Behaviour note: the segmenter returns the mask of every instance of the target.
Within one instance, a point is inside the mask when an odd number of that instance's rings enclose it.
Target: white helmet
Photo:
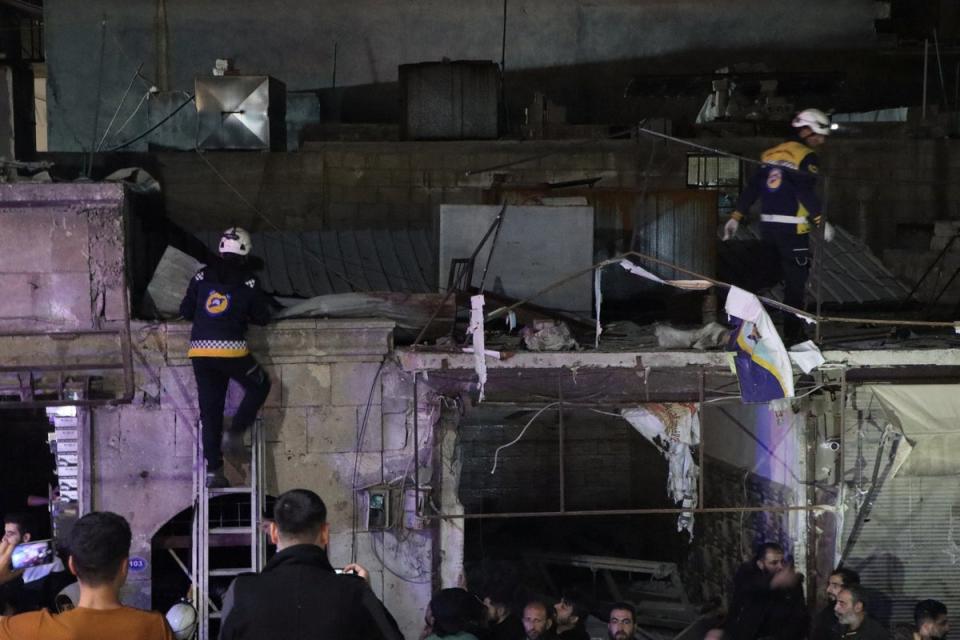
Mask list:
[[[165,615],[165,617],[173,633],[176,640],[188,640],[193,637],[197,627],[198,619],[197,610],[187,600],[182,600],[172,606]]]
[[[815,134],[824,135],[829,135],[831,130],[831,125],[829,117],[823,111],[816,109],[806,109],[796,114],[791,124],[795,128],[809,127]]]
[[[229,253],[244,256],[248,255],[252,247],[250,234],[245,230],[239,227],[232,227],[224,232],[220,240],[219,247],[220,254]]]

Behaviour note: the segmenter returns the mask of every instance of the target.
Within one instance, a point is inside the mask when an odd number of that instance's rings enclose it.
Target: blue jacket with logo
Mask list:
[[[749,180],[738,201],[733,217],[739,221],[759,197],[761,204],[761,213],[804,218],[810,218],[816,225],[820,224],[821,204],[815,190],[816,180],[819,169],[819,162],[816,152],[798,140],[789,140],[765,151],[760,158],[763,164]],[[808,234],[812,226],[807,222],[794,225],[779,223],[768,223],[763,226],[779,232],[788,230],[799,235]]]
[[[266,295],[261,290],[256,276],[246,266],[219,260],[195,273],[180,306],[180,314],[185,318],[193,321],[188,357],[242,357],[249,354],[245,336],[248,322],[264,326],[270,320],[270,309]]]

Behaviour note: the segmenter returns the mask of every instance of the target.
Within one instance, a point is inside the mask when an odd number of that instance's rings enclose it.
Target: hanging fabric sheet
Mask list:
[[[653,444],[668,461],[667,492],[671,499],[683,508],[695,508],[698,503],[698,478],[700,471],[692,454],[692,447],[700,443],[700,428],[699,405],[694,403],[647,403],[636,407],[622,410],[621,415],[646,439]],[[685,530],[693,537],[693,512],[682,512],[678,518],[677,532]]]
[[[731,287],[726,303],[726,312],[734,319],[734,328],[726,350],[734,353],[734,360],[743,402],[752,403],[763,403],[794,396],[794,386],[791,360],[774,325],[757,296],[736,287]]]

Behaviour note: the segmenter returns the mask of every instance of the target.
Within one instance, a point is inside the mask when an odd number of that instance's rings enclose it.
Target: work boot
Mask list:
[[[225,430],[222,437],[221,448],[223,455],[233,463],[239,465],[248,462],[250,458],[250,454],[244,443],[243,432]]]
[[[228,488],[230,484],[223,471],[222,466],[221,468],[213,471],[208,471],[206,474],[206,479],[205,483],[207,488]]]

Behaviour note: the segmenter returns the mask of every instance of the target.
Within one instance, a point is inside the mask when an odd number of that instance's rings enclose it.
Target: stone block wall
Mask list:
[[[124,294],[123,220],[124,196],[122,186],[105,184],[5,184],[0,187],[0,285],[5,293],[0,304],[0,328],[32,331],[99,328],[104,321],[121,320],[125,317]]]
[[[412,423],[414,409],[411,377],[389,361],[393,323],[379,320],[351,321],[289,320],[250,330],[251,349],[272,378],[273,386],[262,415],[266,439],[266,492],[272,496],[299,486],[317,491],[327,504],[331,531],[330,557],[334,567],[357,561],[371,571],[371,584],[408,636],[419,632],[431,589],[433,532],[428,529],[392,529],[382,532],[355,531],[354,488],[405,480],[414,474]],[[192,505],[192,484],[198,420],[194,375],[185,354],[190,328],[186,322],[134,326],[137,397],[131,405],[95,408],[92,417],[92,509],[117,511],[129,519],[135,535],[132,554],[149,560],[153,536],[169,519]],[[428,452],[434,411],[431,397],[421,398],[421,448]],[[150,607],[151,566],[130,576],[141,605]],[[231,415],[239,399],[239,390],[231,386],[226,413]],[[228,475],[243,481],[245,471],[227,465]],[[420,466],[430,466],[429,454],[422,456]]]

